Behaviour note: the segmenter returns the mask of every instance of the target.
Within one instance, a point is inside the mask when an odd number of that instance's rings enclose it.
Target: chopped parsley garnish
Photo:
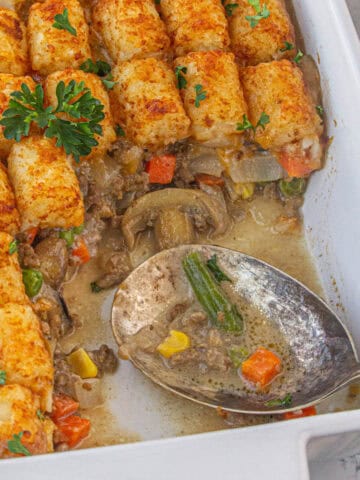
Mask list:
[[[9,250],[8,250],[10,255],[12,255],[18,251],[18,244],[19,244],[18,240],[14,239],[9,244]]]
[[[248,0],[248,3],[255,9],[256,15],[252,16],[245,16],[246,20],[250,23],[250,28],[255,28],[261,20],[268,18],[270,16],[270,12],[267,7],[265,3],[261,6],[260,4],[260,0]]]
[[[251,130],[254,132],[260,127],[264,130],[265,129],[265,125],[270,123],[270,117],[264,112],[263,111],[256,125],[255,126],[251,123],[246,114],[243,115],[243,121],[242,123],[238,123],[236,128],[238,131],[242,131]]]
[[[233,15],[233,11],[237,8],[239,7],[238,3],[229,3],[225,5],[224,5],[225,9],[225,12],[227,17],[231,17]],[[224,4],[225,3],[224,0],[222,3]]]
[[[185,76],[187,72],[187,67],[179,65],[175,67],[175,75],[177,82],[177,87],[179,90],[184,89],[187,87],[187,81]]]
[[[107,89],[111,90],[117,82],[113,82],[113,77],[111,73],[111,66],[106,62],[97,60],[99,61],[94,62],[93,60],[89,58],[80,66],[80,69],[88,73],[94,73],[100,77],[104,85]]]
[[[68,10],[66,7],[63,12],[60,14],[55,15],[54,19],[55,21],[52,26],[57,29],[61,30],[65,30],[69,32],[72,36],[77,36],[77,32],[75,28],[70,24],[68,17]]]
[[[275,399],[265,402],[265,406],[270,407],[286,407],[291,406],[292,402],[292,396],[291,394],[287,394],[283,399]]]
[[[28,136],[31,123],[35,122],[39,127],[45,129],[44,135],[49,138],[57,138],[56,146],[63,147],[68,155],[72,154],[77,163],[81,157],[90,154],[92,148],[98,145],[95,134],[102,135],[102,129],[100,122],[104,119],[103,106],[99,100],[94,98],[84,82],[76,82],[72,79],[68,85],[62,81],[57,84],[56,93],[58,103],[55,109],[51,106],[43,108],[44,92],[41,85],[37,85],[33,93],[27,85],[23,83],[20,91],[12,92],[8,110],[3,113],[0,124],[5,127],[4,132],[5,138],[19,141],[24,136]],[[56,113],[65,113],[71,118],[67,120],[56,117]]]
[[[324,117],[324,108],[320,105],[318,105],[315,107],[318,114],[321,119],[325,118]]]
[[[39,419],[39,420],[44,421],[45,419],[45,417],[43,413],[39,408],[36,412],[36,414]]]
[[[6,372],[4,370],[0,370],[0,385],[5,385],[6,381]]]
[[[200,103],[207,98],[207,92],[203,90],[203,86],[200,84],[198,84],[194,87],[196,95],[195,100],[195,107],[198,108],[200,107]]]
[[[220,268],[217,262],[217,255],[215,254],[206,262],[207,266],[212,273],[217,283],[222,283],[220,282],[225,281],[232,282],[232,281]]]
[[[292,43],[285,41],[284,43],[284,47],[279,51],[284,52],[289,51],[294,49],[295,47]]]
[[[123,128],[118,124],[116,124],[115,128],[115,132],[118,137],[125,137],[125,132]]]
[[[296,55],[293,60],[296,64],[299,64],[304,55],[302,51],[300,50],[299,49]]]
[[[102,291],[103,290],[102,288],[98,286],[96,282],[93,282],[90,284],[91,290],[93,293],[98,293]]]
[[[7,445],[8,450],[12,453],[17,454],[22,454],[26,456],[31,456],[31,454],[27,448],[22,444],[21,439],[23,436],[24,432],[22,431],[18,434],[14,434],[11,440],[8,440]]]

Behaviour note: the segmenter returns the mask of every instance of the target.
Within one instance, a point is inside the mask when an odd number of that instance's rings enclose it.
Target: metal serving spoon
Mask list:
[[[152,257],[135,269],[121,285],[116,293],[112,309],[112,326],[117,343],[122,345],[143,328],[152,325],[156,318],[166,319],[166,313],[171,311],[176,305],[191,301],[193,294],[182,268],[181,261],[190,252],[198,251],[206,259],[216,254],[220,265],[233,280],[233,288],[241,297],[258,309],[280,330],[291,350],[294,359],[295,369],[293,375],[283,375],[283,381],[266,393],[233,389],[233,384],[209,382],[209,378],[201,374],[191,375],[176,368],[170,368],[156,355],[133,353],[130,358],[134,365],[155,382],[168,390],[194,401],[213,407],[220,407],[226,410],[244,413],[259,414],[280,413],[299,409],[318,403],[360,376],[360,366],[352,338],[344,325],[322,300],[303,285],[286,274],[266,263],[245,254],[224,248],[208,245],[186,245],[162,252]],[[270,401],[277,398],[282,399],[286,393],[291,395],[292,401],[282,406]]]

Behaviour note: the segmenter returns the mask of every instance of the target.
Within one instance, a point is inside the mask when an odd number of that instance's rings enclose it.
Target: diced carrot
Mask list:
[[[62,419],[55,422],[59,433],[60,441],[67,443],[70,448],[74,447],[82,440],[88,436],[91,427],[91,423],[88,419],[82,418],[76,415],[72,415]]]
[[[72,250],[72,256],[77,258],[81,264],[87,263],[91,258],[89,251],[85,242],[83,239],[79,239],[77,246]]]
[[[309,175],[313,171],[321,168],[321,160],[317,159],[312,160],[305,156],[300,151],[298,155],[295,152],[289,153],[285,151],[281,151],[277,157],[278,161],[288,174],[290,178],[291,177],[301,178]]]
[[[39,230],[39,228],[37,227],[31,227],[33,228],[29,228],[26,232],[26,243],[30,244],[30,246],[33,242]]]
[[[175,155],[166,154],[159,156],[153,156],[149,161],[146,166],[146,171],[149,175],[149,183],[167,184],[171,183],[173,179],[175,171],[176,163],[176,159]]]
[[[248,359],[243,362],[241,367],[243,376],[248,380],[262,387],[266,386],[268,384],[273,380],[275,376],[279,374],[281,370],[281,361],[279,357],[272,352],[260,346]]]
[[[297,411],[284,413],[283,415],[283,419],[287,420],[300,418],[317,415],[317,411],[315,407],[311,406]]]
[[[195,180],[196,178],[197,183],[203,183],[209,186],[221,186],[221,188],[224,184],[224,180],[220,177],[215,176],[203,173],[200,173],[195,175]]]
[[[71,415],[77,411],[79,407],[79,403],[69,396],[63,394],[59,394],[54,396],[53,403],[53,409],[51,414],[51,418],[55,421]]]

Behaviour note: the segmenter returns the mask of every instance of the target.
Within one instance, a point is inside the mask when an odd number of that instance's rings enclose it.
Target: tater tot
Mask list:
[[[21,89],[21,85],[24,83],[32,90],[34,90],[36,85],[33,79],[29,76],[20,76],[20,77],[10,74],[0,73],[0,115],[9,107],[10,94],[15,91],[19,91]],[[15,140],[9,140],[4,137],[4,127],[0,126],[0,159],[6,159],[10,152],[12,146],[15,142]]]
[[[6,385],[0,387],[0,458],[14,457],[18,455],[8,449],[8,441],[13,439],[13,435],[19,435],[22,431],[21,443],[32,455],[48,453],[53,451],[53,447],[52,434],[54,430],[54,424],[48,419],[40,420],[37,413],[40,409],[40,405],[39,398],[30,391],[29,389],[19,385]]]
[[[189,53],[187,56],[177,58],[175,64],[187,68],[186,74],[184,73],[187,83],[186,88],[181,89],[181,93],[187,113],[191,120],[191,134],[194,140],[215,147],[224,147],[238,144],[242,132],[236,130],[237,124],[247,112],[241,85],[240,84],[238,71],[233,54],[219,51]],[[201,97],[201,91],[206,98],[196,101],[197,97]]]
[[[24,75],[30,68],[28,57],[27,41],[26,36],[26,27],[15,12],[6,8],[0,8],[0,72],[7,73],[11,73],[17,75]]]
[[[69,228],[83,224],[84,220],[84,205],[78,181],[71,164],[71,157],[67,157],[63,149],[56,147],[54,140],[39,136],[23,138],[19,143],[14,144],[8,159],[9,176],[14,188],[16,200],[21,219],[21,230],[25,231],[31,227],[48,228]]]
[[[40,404],[43,411],[51,411],[52,402],[53,380],[54,375],[52,361],[50,353],[41,332],[38,318],[30,305],[20,305],[13,303],[9,303],[0,308],[0,370],[6,371],[6,380],[7,384],[18,384],[28,388],[34,393],[40,397]]]
[[[169,144],[187,137],[190,123],[185,113],[176,84],[175,76],[172,70],[163,61],[153,58],[139,60],[133,60],[122,64],[113,70],[114,79],[117,83],[111,94],[113,102],[113,111],[115,119],[124,129],[127,137],[137,145],[154,150],[161,148]]]
[[[96,140],[98,141],[99,145],[93,148],[90,155],[84,158],[89,159],[104,154],[110,144],[116,140],[116,136],[113,123],[108,94],[100,78],[93,74],[84,72],[80,70],[68,69],[67,70],[56,72],[48,76],[45,83],[45,94],[50,105],[56,107],[57,103],[56,88],[60,81],[64,81],[65,85],[69,84],[71,80],[75,80],[77,83],[84,82],[91,92],[92,96],[100,101],[105,106],[103,111],[105,118],[100,123],[103,131],[101,136],[99,135],[95,135]]]
[[[219,0],[161,0],[160,4],[161,12],[166,24],[175,50],[176,56],[184,55],[190,52],[196,51],[213,50],[217,49],[221,50],[229,48],[230,42],[224,9]]]
[[[89,30],[85,19],[83,10],[78,0],[47,0],[42,3],[36,3],[31,6],[29,11],[28,28],[28,38],[30,53],[30,57],[33,70],[43,75],[67,68],[77,68],[87,59],[92,56],[88,42],[89,38]],[[68,17],[70,25],[77,31],[75,36],[67,30],[62,29],[58,29],[53,26],[55,16],[63,13],[66,8],[68,11]]]
[[[14,236],[19,230],[20,224],[20,219],[18,211],[16,205],[14,193],[8,177],[7,171],[5,167],[0,162],[0,232],[6,232]]]
[[[264,63],[257,66],[246,67],[241,69],[241,79],[249,112],[249,118],[253,125],[256,125],[263,111],[271,118],[265,129],[260,128],[256,130],[255,140],[265,149],[277,149],[289,143],[298,141],[309,135],[320,135],[322,131],[321,121],[305,85],[301,70],[292,62],[285,60]]]
[[[2,307],[8,303],[29,304],[29,300],[25,293],[25,289],[22,278],[22,272],[18,260],[18,256],[16,252],[12,253],[10,251],[10,246],[14,239],[11,235],[0,231],[0,307]]]
[[[266,5],[270,13],[269,17],[261,19],[253,29],[247,17],[256,15],[255,9],[248,0],[237,0],[238,7],[232,9],[232,15],[228,17],[232,50],[242,65],[256,65],[256,64],[286,57],[295,56],[296,52],[294,48],[287,50],[285,42],[294,45],[295,41],[294,30],[289,17],[281,0],[269,0],[260,3]],[[226,4],[233,4],[233,0],[227,0]]]
[[[168,52],[170,45],[170,41],[164,24],[161,20],[154,4],[153,0],[101,0],[96,5],[93,12],[93,24],[95,28],[102,36],[106,46],[113,60],[117,63],[134,58],[145,58],[151,56],[156,56],[163,55]]]

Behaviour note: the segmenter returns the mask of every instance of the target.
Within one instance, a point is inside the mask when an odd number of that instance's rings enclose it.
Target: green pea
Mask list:
[[[67,247],[71,247],[73,245],[75,236],[73,229],[69,229],[71,230],[64,230],[59,232],[59,237],[65,240],[67,245]]]
[[[23,269],[23,280],[25,287],[26,293],[29,297],[33,297],[38,294],[42,286],[43,282],[43,276],[41,272],[33,269]]]
[[[279,187],[281,194],[285,197],[293,197],[302,195],[304,192],[306,187],[306,183],[305,179],[301,178],[293,178],[290,180],[280,180],[279,183]]]

